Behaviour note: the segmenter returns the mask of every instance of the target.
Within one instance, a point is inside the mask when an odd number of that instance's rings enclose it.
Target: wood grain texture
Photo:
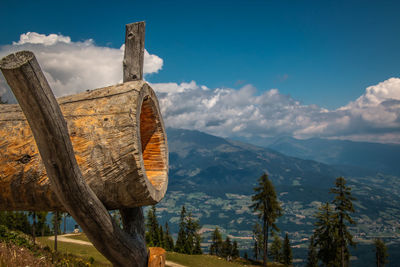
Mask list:
[[[52,188],[60,201],[67,210],[81,226],[96,248],[112,262],[114,266],[138,266],[142,267],[147,265],[147,249],[143,242],[121,230],[114,222],[104,206],[84,180],[76,159],[70,138],[69,138],[67,125],[60,108],[32,52],[23,51],[4,58],[0,63],[0,68],[26,116],[36,142],[47,173],[52,183]]]
[[[145,21],[139,22],[126,25],[125,44],[125,50],[124,55],[123,68],[124,82],[138,80],[143,80],[144,49],[145,31]]]
[[[153,90],[144,81],[135,81],[59,98],[58,102],[66,120],[76,159],[85,180],[102,202],[109,209],[116,209],[155,204],[161,200],[166,192],[168,180],[168,153],[166,136],[156,96]],[[62,205],[51,188],[51,182],[48,177],[30,128],[19,106],[3,104],[0,108],[0,210],[64,210]]]

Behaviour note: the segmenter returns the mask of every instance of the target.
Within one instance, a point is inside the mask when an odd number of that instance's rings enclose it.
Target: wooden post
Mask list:
[[[113,221],[108,211],[91,189],[84,181],[75,157],[65,119],[46,79],[35,57],[32,52],[22,51],[3,58],[0,62],[0,68],[27,118],[54,191],[59,199],[67,210],[81,226],[96,248],[116,266],[147,266],[147,249],[143,240],[137,239],[121,230]]]
[[[126,82],[136,80],[143,80],[144,51],[145,29],[145,21],[141,22],[126,24],[125,41],[125,47],[123,63],[123,82]],[[120,210],[124,231],[130,235],[135,236],[145,244],[145,227],[143,211],[142,207],[137,207],[133,208],[124,208]]]
[[[123,64],[123,81],[125,82],[137,80],[143,80],[144,51],[145,27],[145,21],[139,22],[126,25],[125,42],[125,48]]]

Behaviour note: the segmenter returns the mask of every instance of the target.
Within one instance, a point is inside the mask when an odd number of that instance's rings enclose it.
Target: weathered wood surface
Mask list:
[[[125,40],[125,47],[123,64],[123,68],[124,82],[129,81],[139,80],[143,80],[144,51],[145,29],[145,22],[143,21],[126,25]]]
[[[69,132],[77,161],[85,180],[95,193],[108,209],[116,209],[154,204],[162,199],[166,191],[168,180],[168,156],[166,136],[156,97],[152,89],[144,81],[135,81],[64,97],[57,99],[67,122]],[[65,210],[50,187],[50,183],[29,126],[19,105],[6,105],[0,105],[0,210]]]
[[[134,237],[121,230],[112,219],[106,208],[84,180],[76,159],[68,132],[67,125],[60,108],[32,52],[25,51],[10,55],[0,62],[0,68],[24,112],[30,126],[48,175],[52,183],[52,187],[58,198],[66,209],[81,226],[96,248],[112,262],[114,266],[147,266],[147,250],[142,241],[137,242]]]
[[[143,80],[144,49],[145,31],[145,22],[136,22],[138,23],[127,24],[125,34],[125,45],[123,65],[123,83],[138,80]],[[145,246],[145,228],[143,211],[143,207],[135,207],[131,208],[121,208],[120,213],[122,220],[124,231],[136,239],[138,242],[142,242]],[[146,140],[150,140],[153,138],[148,136],[147,129],[148,126],[145,126],[150,118],[146,118],[145,114],[149,112],[144,111],[141,115],[141,127],[143,127],[143,131],[141,131],[142,137]],[[147,160],[151,160],[149,153],[148,156]],[[156,152],[158,148],[151,148]],[[154,173],[156,177],[159,174]],[[159,169],[161,168],[157,167],[155,168]]]

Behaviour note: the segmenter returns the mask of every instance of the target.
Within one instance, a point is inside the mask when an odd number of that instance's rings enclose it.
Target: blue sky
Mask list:
[[[322,109],[334,110],[345,106],[365,94],[367,87],[376,85],[394,77],[400,78],[400,1],[394,1],[114,1],[4,1],[0,3],[1,14],[0,45],[4,47],[18,41],[23,33],[31,32],[69,36],[73,42],[82,42],[92,38],[95,46],[119,49],[124,40],[124,25],[136,21],[146,20],[146,49],[163,60],[162,69],[145,77],[151,83],[189,83],[194,80],[198,87],[204,85],[213,90],[217,88],[239,90],[246,86],[254,87],[253,98],[276,88],[281,96],[308,106],[316,105]],[[388,133],[398,135],[398,125],[390,125]],[[232,134],[205,129],[211,133],[228,136]],[[201,125],[192,127],[204,131]],[[215,118],[204,123],[214,123]]]

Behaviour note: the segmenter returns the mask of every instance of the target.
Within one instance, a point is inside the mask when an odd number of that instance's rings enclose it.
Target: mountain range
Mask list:
[[[257,218],[249,208],[253,191],[258,179],[264,172],[268,174],[275,187],[285,214],[277,222],[283,233],[288,231],[294,250],[294,256],[298,258],[298,265],[304,259],[309,237],[313,231],[314,215],[322,203],[334,199],[329,191],[337,177],[344,176],[357,199],[354,203],[356,210],[354,217],[358,224],[350,228],[360,246],[353,254],[352,266],[373,266],[372,240],[376,237],[382,237],[388,243],[392,259],[400,258],[397,252],[400,242],[400,179],[398,161],[400,154],[400,145],[362,143],[349,141],[316,139],[300,140],[289,138],[277,138],[266,147],[262,147],[211,135],[197,131],[168,128],[167,132],[170,158],[169,188],[165,198],[156,207],[161,222],[168,221],[173,232],[177,233],[180,209],[183,204],[202,223],[203,247],[206,251],[209,245],[211,232],[218,226],[222,231],[223,235],[227,235],[239,242],[242,251],[247,251],[251,256],[252,238],[252,230]],[[365,259],[371,260],[371,265],[365,265]]]

